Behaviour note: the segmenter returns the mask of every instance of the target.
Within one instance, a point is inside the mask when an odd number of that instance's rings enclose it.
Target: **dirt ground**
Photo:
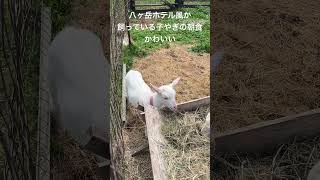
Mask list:
[[[211,93],[215,100],[211,103],[215,130],[220,132],[245,126],[252,124],[302,112],[320,107],[320,21],[319,17],[320,11],[320,3],[316,0],[304,0],[300,1],[286,0],[249,0],[245,1],[232,0],[228,1],[216,1],[215,9],[216,29],[214,33],[217,45],[225,50],[225,56],[218,68],[217,78],[211,82],[215,90]]]
[[[159,86],[170,83],[176,78],[180,76],[181,80],[176,87],[176,95],[177,103],[179,103],[199,98],[206,96],[209,96],[210,88],[210,53],[204,53],[200,54],[191,52],[192,51],[188,49],[192,46],[190,45],[171,44],[169,48],[160,49],[155,51],[151,54],[144,58],[140,59],[136,59],[133,65],[133,69],[140,71],[146,83],[151,83],[157,86]]]
[[[211,93],[214,99],[211,103],[211,112],[213,116],[213,126],[216,131],[221,132],[246,126],[252,124],[302,112],[312,109],[319,108],[320,104],[320,17],[320,3],[316,0],[304,0],[300,1],[286,0],[252,0],[240,1],[236,0],[224,1],[215,1],[214,13],[215,27],[214,36],[217,47],[225,49],[225,56],[218,68],[217,78],[210,82],[214,89]],[[318,139],[310,142],[295,143],[282,146],[273,155],[266,157],[252,155],[253,157],[233,155],[236,157],[224,157],[226,161],[219,161],[222,166],[214,168],[214,179],[306,179],[307,174],[313,164],[319,160]]]

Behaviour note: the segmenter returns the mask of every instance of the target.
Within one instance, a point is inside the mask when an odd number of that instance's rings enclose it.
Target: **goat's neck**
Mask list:
[[[149,103],[150,105],[150,101],[151,97],[153,100],[153,106],[158,108],[162,106],[163,105],[162,102],[160,95],[157,93],[153,93],[149,98]]]

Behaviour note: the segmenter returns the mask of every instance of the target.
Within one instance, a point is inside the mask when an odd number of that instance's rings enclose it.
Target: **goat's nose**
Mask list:
[[[175,112],[177,110],[177,106],[174,106],[173,109]]]

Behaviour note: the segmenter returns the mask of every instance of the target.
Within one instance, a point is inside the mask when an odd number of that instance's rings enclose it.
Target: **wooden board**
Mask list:
[[[193,100],[187,102],[181,103],[177,105],[177,108],[179,112],[192,111],[198,109],[200,107],[210,105],[210,96],[206,96],[208,97],[205,97]]]
[[[121,112],[122,118],[122,120],[125,124],[126,122],[126,95],[127,97],[126,92],[125,78],[126,74],[126,64],[123,64],[123,70],[122,85],[122,114]]]
[[[208,97],[205,97],[189,101],[177,104],[177,111],[180,112],[192,111],[198,109],[199,107],[206,106],[210,105],[210,96],[206,96]],[[163,108],[164,111],[172,111],[167,108]],[[146,112],[143,112],[139,114],[143,115],[146,114],[144,113]],[[142,108],[143,110],[143,107]]]
[[[147,150],[148,150],[149,146],[149,145],[147,142],[146,144],[142,144],[142,145],[133,150],[132,150],[130,154],[131,154],[131,157],[137,156],[138,155]]]
[[[217,155],[227,153],[248,153],[269,152],[276,149],[279,145],[287,143],[294,138],[297,138],[297,140],[302,140],[307,137],[315,136],[320,134],[320,109],[317,109],[295,115],[285,117],[252,125],[242,128],[215,135],[215,144],[216,142],[215,152]]]
[[[50,8],[43,7],[41,11],[41,34],[40,47],[41,51],[40,56],[40,62],[39,94],[38,129],[37,159],[37,167],[36,176],[37,180],[49,180],[50,178],[50,118],[50,109],[48,83],[46,73],[47,75],[48,63],[48,50],[51,40],[51,12]]]
[[[148,136],[149,148],[151,159],[153,174],[153,179],[158,180],[166,180],[166,176],[165,163],[162,154],[162,148],[166,143],[166,139],[162,136],[161,131],[162,120],[159,111],[155,108],[151,106],[146,106],[145,109],[146,115],[145,113],[146,122],[147,134]]]

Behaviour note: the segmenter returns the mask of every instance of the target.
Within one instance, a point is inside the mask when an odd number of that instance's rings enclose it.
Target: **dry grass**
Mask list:
[[[209,111],[208,107],[198,109],[198,111],[178,114],[162,114],[164,122],[162,129],[164,135],[168,141],[168,145],[164,149],[164,155],[166,163],[166,167],[168,175],[168,179],[209,179],[209,158],[210,154],[209,150],[210,142],[209,138],[200,134],[200,130],[206,115]],[[125,164],[126,162],[125,170],[126,174],[125,175],[126,179],[138,180],[153,179],[150,154],[146,153],[133,157],[130,156],[130,152],[141,145],[148,142],[145,136],[145,121],[138,115],[139,111],[133,109],[127,112],[128,121],[130,122],[129,128],[123,130],[125,147]]]
[[[82,180],[90,179],[95,180],[101,179],[96,175],[98,167],[96,160],[92,154],[81,149],[77,143],[73,139],[66,135],[55,137],[54,141],[52,153],[54,155],[51,161],[51,179],[54,180],[75,180],[73,179]]]
[[[220,132],[245,126],[255,123],[298,113],[320,107],[320,38],[319,34],[320,20],[319,22],[320,4],[317,0],[305,0],[297,2],[292,0],[254,0],[240,1],[233,0],[229,1],[216,1],[216,30],[215,34],[218,46],[225,48],[226,54],[218,69],[218,73],[216,81],[212,83],[214,87],[212,107],[214,127]]]
[[[144,58],[135,60],[133,68],[141,72],[144,79],[147,83],[152,83],[158,86],[170,83],[180,75],[181,79],[179,83],[176,87],[177,97],[176,96],[177,102],[183,102],[207,96],[209,96],[210,92],[210,55],[206,53],[199,54],[191,52],[189,49],[192,45],[185,45],[171,44],[170,48],[166,48],[158,50],[148,56]]]
[[[125,175],[125,179],[132,180],[140,180],[153,179],[150,154],[148,153],[141,154],[132,158],[130,154],[132,150],[138,147],[143,144],[149,142],[145,136],[145,121],[139,115],[139,110],[131,108],[127,113],[127,120],[129,123],[129,127],[123,129],[123,136],[125,148],[125,165],[124,169]]]
[[[267,156],[263,158],[257,158],[241,156],[234,155],[216,159],[218,166],[214,168],[215,170],[213,173],[216,180],[232,179],[239,180],[243,179],[248,180],[253,179],[257,180],[282,179],[290,180],[303,179],[307,178],[308,173],[314,164],[320,160],[320,137],[315,138],[304,142],[299,143],[295,142],[281,146],[272,156]]]
[[[189,51],[190,45],[176,45],[172,44],[169,49],[160,49],[146,57],[136,60],[133,69],[139,70],[147,83],[152,83],[157,86],[169,83],[180,75],[182,78],[176,88],[178,102],[183,102],[210,95],[209,94],[209,75],[210,67],[209,54],[204,53],[200,54],[193,53]],[[152,170],[150,157],[149,153],[142,154],[135,157],[130,157],[130,151],[138,147],[144,143],[148,142],[145,136],[145,121],[138,116],[138,111],[131,109],[131,111],[127,113],[127,119],[130,123],[130,127],[123,130],[125,149],[125,159],[126,165],[125,169],[126,175],[126,179],[152,179]],[[203,177],[203,173],[207,177],[209,169],[209,152],[207,152],[202,144],[197,151],[198,154],[194,154],[194,158],[199,157],[204,157],[204,159],[196,159],[200,163],[190,166],[194,169],[202,167],[202,172],[193,172],[185,175],[189,177],[202,174],[198,179]],[[207,147],[205,148],[209,149],[209,140],[202,137],[199,133],[196,135],[191,132],[188,134],[191,135],[189,140],[194,140],[196,144],[200,146],[201,143],[206,143]],[[194,132],[198,132],[200,123],[203,119],[199,119],[200,116],[198,111],[196,114],[191,113],[189,120],[194,120],[198,123],[193,124]],[[189,162],[183,162],[183,155],[179,153],[177,149],[170,149],[171,153],[175,153],[177,162],[187,167]],[[174,127],[179,129],[178,123],[177,119],[177,123]],[[191,151],[190,151],[184,155],[191,155]],[[201,138],[201,141],[196,141]],[[170,165],[173,169],[173,164]],[[206,162],[203,164],[200,162]],[[169,146],[167,154],[169,151]]]
[[[208,107],[204,108],[201,108],[197,111],[193,112],[189,112],[182,114],[176,115],[170,114],[166,114],[164,119],[164,123],[162,129],[163,134],[168,141],[168,143],[163,152],[165,160],[168,179],[186,179],[204,179],[208,180],[210,176],[209,168],[210,154],[210,140],[208,137],[201,135],[200,130],[205,120],[205,117],[209,111]]]

